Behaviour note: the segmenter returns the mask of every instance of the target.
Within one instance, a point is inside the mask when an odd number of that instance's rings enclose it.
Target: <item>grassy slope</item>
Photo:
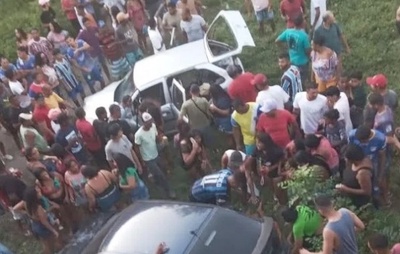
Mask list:
[[[386,0],[377,1],[369,0],[363,0],[358,2],[342,0],[333,0],[328,9],[333,10],[347,37],[352,51],[350,55],[345,57],[345,66],[347,70],[353,69],[362,70],[367,76],[381,71],[389,76],[390,86],[398,90],[397,80],[400,80],[400,74],[397,70],[398,56],[400,49],[398,36],[394,23],[394,14],[397,7],[394,1]],[[40,11],[37,5],[37,1],[17,0],[0,0],[0,15],[2,19],[0,23],[0,52],[11,58],[15,58],[15,44],[13,30],[17,27],[22,27],[28,31],[30,27],[40,27],[39,15]],[[245,49],[241,57],[244,65],[247,70],[266,73],[273,82],[279,81],[280,72],[277,66],[277,56],[279,51],[273,42],[278,34],[269,34],[263,37],[258,36],[255,20],[251,17],[246,19],[256,42],[256,48]],[[0,225],[0,241],[10,247],[16,253],[40,253],[40,247],[37,242],[20,237],[16,231],[13,223],[5,223],[5,218],[3,218]],[[185,199],[188,187],[186,176],[179,167],[174,172],[173,182],[181,199]],[[208,7],[206,11],[207,20],[211,22],[212,17],[222,8],[226,6],[224,0],[219,1],[203,0]],[[281,31],[285,26],[279,18],[278,11],[279,0],[273,0],[277,24],[277,31]],[[242,0],[228,0],[231,9],[243,9]],[[53,2],[61,23],[65,24],[65,19],[60,14],[57,2]],[[399,189],[398,184],[394,184],[395,192]]]

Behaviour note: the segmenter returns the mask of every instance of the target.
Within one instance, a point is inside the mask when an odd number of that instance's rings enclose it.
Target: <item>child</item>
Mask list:
[[[326,136],[330,143],[333,148],[339,153],[340,155],[343,148],[347,143],[347,136],[344,119],[340,120],[339,121],[340,116],[339,111],[336,109],[331,109],[324,114],[324,120],[325,122],[323,132],[324,136]]]

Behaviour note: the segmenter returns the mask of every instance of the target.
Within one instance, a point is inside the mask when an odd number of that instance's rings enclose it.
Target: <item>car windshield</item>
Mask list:
[[[133,71],[130,71],[120,82],[114,93],[114,101],[119,102],[121,102],[123,97],[126,95],[131,95],[135,90],[136,89],[135,86],[133,79]]]
[[[203,254],[201,253],[213,254],[228,253],[233,254],[252,253],[256,245],[261,233],[261,227],[262,225],[260,221],[246,217],[239,213],[225,209],[219,209],[201,232],[195,245],[190,252],[192,254]]]

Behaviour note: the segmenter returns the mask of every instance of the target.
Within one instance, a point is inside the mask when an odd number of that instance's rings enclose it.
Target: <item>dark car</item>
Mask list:
[[[262,220],[252,219],[232,210],[212,205],[166,201],[153,201],[139,201],[110,218],[106,223],[101,222],[102,226],[87,244],[81,240],[80,245],[85,247],[81,249],[73,243],[61,253],[77,253],[92,254],[96,253],[109,254],[141,254],[148,253],[153,254],[159,243],[165,242],[169,249],[168,254],[179,254],[183,253],[198,254],[285,254],[274,226],[273,218],[266,217]]]

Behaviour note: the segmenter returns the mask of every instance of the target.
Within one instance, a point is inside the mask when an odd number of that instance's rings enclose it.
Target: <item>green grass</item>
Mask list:
[[[377,73],[385,73],[389,79],[390,87],[399,91],[400,72],[398,70],[398,58],[400,51],[400,43],[394,22],[394,15],[397,7],[395,1],[387,0],[374,1],[370,0],[353,1],[343,0],[331,0],[328,9],[333,11],[347,38],[351,49],[351,54],[344,57],[344,64],[345,70],[361,70],[365,76]],[[277,32],[272,34],[268,30],[267,34],[261,37],[258,34],[255,17],[248,18],[244,15],[255,40],[256,48],[246,48],[240,57],[246,70],[265,73],[273,83],[279,83],[281,72],[277,65],[277,56],[281,50],[275,45],[274,40],[284,28],[284,22],[280,19],[278,11],[279,1],[273,0],[273,5],[277,27]],[[21,27],[28,31],[34,27],[40,27],[40,9],[36,0],[0,0],[0,15],[2,19],[0,23],[0,53],[4,54],[12,60],[16,58],[16,51],[14,35],[14,28]],[[40,253],[40,245],[34,239],[22,237],[9,217],[0,218],[0,242],[6,244],[17,254]],[[220,9],[225,8],[227,1],[231,9],[238,9],[244,12],[243,1],[239,0],[218,1],[204,0],[204,4],[208,7],[205,11],[207,21],[211,22]],[[172,181],[180,199],[186,199],[188,188],[188,181],[185,173],[181,168],[175,167]],[[393,232],[384,225],[397,224],[400,218],[396,212],[379,212],[388,217],[380,224],[370,226],[377,229],[383,228],[383,232]],[[59,8],[59,0],[51,2],[57,13],[57,18],[64,27],[69,27]],[[394,178],[392,192],[397,194],[400,187],[398,183],[394,181],[398,178]],[[218,154],[214,154],[214,168],[219,166]],[[307,5],[311,1],[307,0]]]

